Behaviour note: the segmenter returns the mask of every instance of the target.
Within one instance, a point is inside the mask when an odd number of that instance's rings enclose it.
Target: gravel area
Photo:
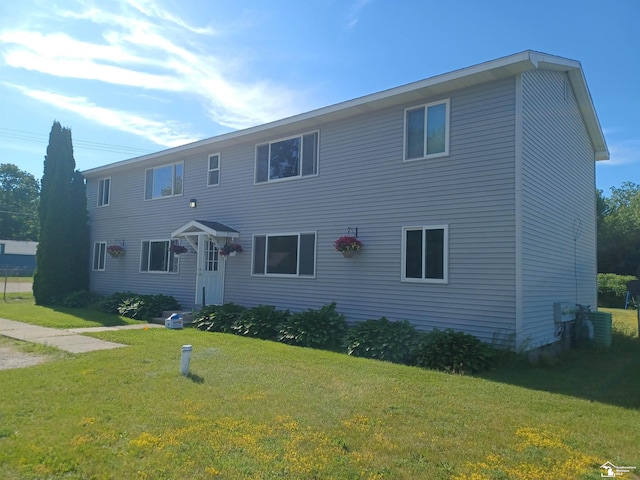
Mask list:
[[[40,355],[23,352],[17,348],[12,346],[8,346],[0,346],[0,370],[20,368],[31,366],[41,363],[47,360],[47,356]]]

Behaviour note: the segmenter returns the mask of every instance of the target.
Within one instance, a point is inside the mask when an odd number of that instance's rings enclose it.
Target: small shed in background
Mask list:
[[[0,240],[0,269],[4,275],[14,276],[19,275],[32,275],[36,267],[36,253],[38,242],[29,241]]]

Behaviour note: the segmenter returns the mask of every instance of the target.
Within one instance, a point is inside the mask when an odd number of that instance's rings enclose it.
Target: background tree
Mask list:
[[[52,127],[44,163],[44,171],[41,188],[41,199],[39,208],[40,234],[36,257],[37,267],[34,277],[33,292],[37,304],[54,304],[73,292],[88,289],[89,250],[85,184],[81,174],[75,170],[75,163],[70,129],[61,127],[60,123],[56,121]]]
[[[614,273],[624,275],[636,275],[640,264],[640,185],[630,182],[624,182],[620,188],[612,187],[610,197],[604,197],[602,191],[597,191],[598,197],[597,203],[598,215],[598,273]]]
[[[9,240],[27,240],[34,241],[38,240],[39,224],[38,219],[39,183],[35,177],[27,172],[21,170],[14,164],[0,164],[0,239]]]

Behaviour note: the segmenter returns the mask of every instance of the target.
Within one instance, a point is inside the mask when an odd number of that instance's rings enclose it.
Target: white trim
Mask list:
[[[179,228],[171,232],[171,238],[186,237],[202,234],[210,235],[216,237],[225,237],[234,239],[239,237],[239,232],[223,231],[219,231],[209,227],[196,220],[191,220]]]
[[[254,172],[254,185],[261,185],[285,181],[298,180],[303,178],[318,177],[320,158],[320,130],[317,129],[298,134],[258,143],[255,145]],[[270,178],[271,144],[282,142],[289,140],[300,138],[300,157],[299,174],[297,175],[273,179]],[[304,140],[304,136],[317,134],[316,140],[315,151],[316,158],[315,173],[303,175],[303,162]],[[257,181],[258,165],[258,148],[267,145],[269,150],[268,158],[267,181]]]
[[[171,162],[161,165],[154,166],[144,169],[144,182],[143,197],[144,201],[151,201],[184,196],[184,188],[185,172],[184,161],[177,161],[175,162]],[[172,194],[156,197],[153,196],[153,189],[152,187],[151,198],[146,198],[147,190],[147,173],[150,169],[154,171],[168,167],[172,167],[172,177],[171,182]],[[181,164],[182,168],[182,191],[178,194],[174,192],[175,187],[176,173],[176,166]]]
[[[250,270],[251,272],[251,276],[258,277],[292,278],[305,278],[312,279],[316,278],[317,262],[317,242],[318,238],[317,231],[301,231],[297,232],[275,233],[262,234],[258,233],[252,235],[252,250]],[[285,237],[288,236],[298,236],[297,264],[296,266],[297,274],[285,274],[269,273],[267,272],[268,250],[268,237]],[[300,275],[300,243],[302,235],[309,235],[314,234],[314,244],[313,275]],[[256,248],[256,237],[265,237],[265,254],[264,273],[254,273],[254,267]]]
[[[179,255],[177,256],[171,254],[170,249],[173,242],[179,242],[174,239],[161,238],[163,239],[142,239],[140,246],[140,256],[138,265],[140,274],[176,275],[180,273],[180,264]],[[141,265],[144,248],[144,242],[153,243],[168,242],[169,245],[167,253],[168,256],[167,260],[171,262],[170,258],[173,257],[173,262],[176,267],[175,271],[168,269],[167,271],[151,270],[142,270],[142,265]],[[149,261],[149,255],[147,258],[147,268]],[[168,267],[170,267],[170,263],[169,263]]]
[[[515,346],[518,350],[527,341],[524,337],[524,288],[523,283],[524,279],[523,274],[523,227],[524,223],[523,218],[523,95],[522,74],[517,74],[515,78],[515,175],[514,185],[515,218],[515,297],[514,301],[515,305]]]
[[[401,250],[401,282],[412,283],[449,284],[448,274],[449,276],[449,224],[428,224],[422,225],[406,226],[402,227]],[[423,248],[424,246],[424,232],[427,230],[443,230],[443,279],[424,278],[425,272],[422,272],[422,278],[416,278],[406,277],[406,231],[415,231],[421,229],[423,237]]]
[[[207,161],[207,187],[215,187],[220,185],[221,179],[221,154],[219,153],[208,154]],[[218,171],[218,182],[214,184],[209,183],[210,175],[214,171]],[[218,157],[218,165],[217,169],[211,169],[210,166],[211,158],[216,156]]]
[[[447,98],[419,105],[415,105],[404,109],[403,141],[403,162],[409,162],[448,156],[450,155],[450,98]],[[427,141],[428,119],[427,111],[429,107],[445,104],[445,151],[431,154],[427,154],[428,143]],[[408,135],[407,124],[407,112],[420,109],[420,108],[424,109],[424,128],[423,157],[407,158],[407,139]]]
[[[98,182],[96,200],[96,205],[98,208],[105,207],[110,205],[111,191],[111,177],[104,177],[99,179]],[[104,197],[104,186],[102,189],[102,196],[101,191],[100,185],[103,183],[108,180],[109,184],[109,188],[107,202],[101,204],[100,202]]]
[[[96,241],[93,246],[92,265],[92,271],[106,271],[107,242],[103,241]],[[96,248],[100,248],[101,251],[98,254],[101,258],[98,259],[98,266],[101,262],[103,266],[102,268],[96,268]],[[102,246],[104,246],[104,250],[102,250]]]

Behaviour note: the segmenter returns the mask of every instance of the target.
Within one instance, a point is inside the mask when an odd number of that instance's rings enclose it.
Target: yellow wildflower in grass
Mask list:
[[[93,417],[83,417],[79,423],[80,426],[86,426],[95,424],[96,419]]]
[[[355,415],[348,420],[343,421],[343,425],[348,428],[356,430],[365,433],[370,431],[372,426],[372,421],[368,417],[361,415]]]
[[[205,473],[206,473],[213,476],[217,476],[221,475],[221,472],[215,468],[213,467],[206,467],[205,469]]]
[[[566,443],[564,439],[566,432],[555,433],[546,428],[523,427],[516,430],[515,435],[519,440],[510,452],[505,451],[502,455],[490,454],[482,461],[466,464],[464,473],[453,477],[453,480],[487,480],[506,477],[517,480],[537,480],[541,478],[552,478],[556,480],[572,480],[584,474],[598,470],[598,459],[578,451]]]

